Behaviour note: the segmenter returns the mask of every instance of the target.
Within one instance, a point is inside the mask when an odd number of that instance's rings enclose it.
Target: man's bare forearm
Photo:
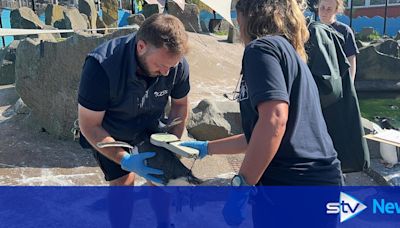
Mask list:
[[[171,110],[169,114],[168,119],[170,121],[174,120],[174,119],[179,117],[182,121],[181,123],[172,128],[169,132],[170,133],[175,135],[179,138],[181,138],[184,130],[185,129],[188,115],[188,110],[189,106],[186,104],[172,104],[171,106]]]
[[[85,137],[92,146],[98,151],[111,160],[119,164],[122,158],[126,152],[123,148],[119,147],[103,148],[99,148],[95,145],[100,142],[106,143],[104,142],[114,142],[115,140],[114,138],[110,136],[106,130],[101,127],[93,127],[88,129],[82,130],[82,132]]]

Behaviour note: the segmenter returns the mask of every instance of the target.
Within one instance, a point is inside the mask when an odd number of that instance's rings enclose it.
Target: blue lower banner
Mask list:
[[[364,227],[400,227],[400,188],[396,187],[202,187],[67,187],[5,187],[0,187],[0,227],[156,227]]]

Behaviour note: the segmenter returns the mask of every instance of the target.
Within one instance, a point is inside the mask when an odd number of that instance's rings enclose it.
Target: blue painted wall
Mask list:
[[[3,9],[1,13],[2,24],[2,28],[11,28],[10,21],[10,13],[11,11],[7,9]],[[13,36],[6,36],[5,38],[4,36],[5,44],[6,45],[10,44],[13,40]],[[0,40],[0,47],[3,47],[3,43],[1,39]]]
[[[353,20],[353,27],[356,32],[360,32],[363,27],[373,27],[378,33],[383,34],[383,25],[384,19],[381,17],[375,17],[371,18],[365,17],[359,17],[354,19]],[[390,36],[394,36],[400,29],[400,17],[395,18],[387,18],[387,34]],[[119,9],[118,14],[118,27],[127,26],[127,19],[131,13],[125,10]],[[10,10],[5,9],[1,12],[2,24],[3,28],[10,28]],[[209,21],[212,17],[213,19],[213,14],[207,11],[200,11],[200,19],[205,21],[207,25]],[[349,24],[350,21],[348,16],[342,15],[338,15],[337,19],[345,24]],[[5,37],[6,46],[13,40],[13,37]],[[45,22],[45,17],[43,13],[39,17],[41,21]],[[231,17],[236,19],[236,12],[232,10]],[[102,12],[101,10],[98,12],[100,17],[102,17]],[[221,16],[217,14],[217,18],[221,18]],[[0,47],[2,47],[2,42],[0,42]]]

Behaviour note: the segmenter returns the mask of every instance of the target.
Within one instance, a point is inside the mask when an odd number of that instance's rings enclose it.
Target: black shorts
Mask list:
[[[130,172],[123,170],[120,165],[109,159],[99,152],[94,149],[92,149],[93,155],[95,158],[100,167],[104,174],[104,176],[106,181],[111,181],[117,179],[130,173]]]

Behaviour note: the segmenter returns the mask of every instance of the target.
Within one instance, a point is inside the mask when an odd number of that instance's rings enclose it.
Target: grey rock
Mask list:
[[[191,32],[196,32],[198,33],[202,31],[201,26],[200,28],[199,10],[196,4],[185,4],[185,8],[184,11],[174,2],[169,1],[168,4],[168,13],[175,16],[181,20],[185,27],[186,31]]]
[[[79,12],[76,8],[70,8],[64,10],[64,18],[55,22],[54,25],[56,28],[63,29],[83,30],[88,28],[88,24],[84,17]],[[74,34],[72,33],[62,33],[61,36],[64,37],[68,37]]]
[[[16,67],[16,88],[21,98],[28,107],[32,110],[29,116],[28,122],[36,129],[42,129],[57,138],[70,139],[71,135],[70,130],[74,122],[77,118],[77,95],[82,68],[85,59],[88,53],[102,43],[112,38],[134,32],[133,30],[121,30],[106,36],[83,34],[76,34],[62,42],[55,43],[49,42],[44,42],[41,49],[39,43],[29,38],[21,42],[17,50]]]
[[[72,8],[70,9],[69,9],[64,12],[64,16],[66,25],[66,28],[76,30],[83,30],[88,28],[87,23],[87,22],[85,19],[76,8]]]
[[[45,24],[48,25],[54,26],[54,23],[57,21],[64,19],[64,10],[67,8],[59,5],[49,4],[46,6],[45,13]]]
[[[376,46],[375,47],[376,50],[381,53],[395,57],[400,58],[400,44],[396,41],[392,39],[386,39],[385,41]]]
[[[230,25],[228,34],[228,38],[227,39],[229,43],[239,43],[243,42],[241,40],[239,28],[236,20],[231,21],[233,22],[234,26]]]
[[[141,26],[143,23],[145,19],[145,16],[142,14],[132,14],[134,15],[130,15],[127,19],[128,24],[131,25],[137,24],[137,25]]]
[[[370,44],[370,42],[365,42],[360,40],[356,40],[356,44],[359,49],[365,47],[369,46]]]
[[[42,23],[37,15],[30,8],[26,7],[20,7],[22,8],[15,9],[11,11],[10,18],[11,27],[13,28],[28,29],[44,29],[53,28],[48,26],[47,26],[43,23]],[[56,40],[55,35],[49,34],[41,34],[39,35],[30,35],[27,37],[34,38],[38,38],[41,40],[51,41],[55,42]],[[28,36],[14,36],[14,39],[23,39]]]
[[[2,85],[4,86],[0,86],[0,107],[3,106],[10,106],[16,103],[16,102],[19,98],[19,96],[16,91],[15,86],[16,85]],[[2,114],[0,114],[0,123],[2,118],[1,119]],[[1,113],[2,109],[0,112]]]
[[[15,63],[11,61],[6,60],[2,60],[4,61],[0,64],[0,85],[4,85],[13,84],[15,81]]]
[[[118,0],[102,0],[102,13],[103,11],[102,17],[104,22],[107,26],[108,27],[118,27],[118,23],[117,25],[118,19],[118,8],[119,4]]]
[[[107,26],[101,18],[97,15],[97,18],[96,23],[97,29],[104,29],[106,30],[97,31],[97,33],[105,34],[108,33],[107,28]]]
[[[80,13],[80,14],[86,23],[86,26],[89,30],[91,27],[90,22],[87,15],[82,13]]]
[[[4,59],[4,60],[15,61],[16,57],[15,55],[16,53],[16,49],[17,49],[20,42],[19,40],[15,40],[11,42],[7,47],[3,49],[2,54],[0,54],[0,61]]]
[[[399,172],[400,174],[400,165],[396,165],[392,168],[389,168],[385,167],[385,165],[381,163],[379,159],[371,159],[371,166],[367,171],[367,173],[375,179],[380,185],[395,186],[400,186],[400,177]]]
[[[240,113],[238,103],[229,101],[225,102],[213,102],[209,100],[202,100],[192,111],[189,119],[187,127],[188,131],[195,139],[200,140],[213,140],[223,138],[225,137],[242,133]]]
[[[9,44],[7,47],[1,50],[0,55],[0,85],[14,84],[15,80],[15,61],[16,57],[15,55],[19,42],[19,40],[15,40]]]
[[[209,27],[208,27],[210,32],[213,33],[219,32],[220,33],[228,33],[230,25],[226,20],[222,19],[210,19],[209,23]]]
[[[162,12],[158,4],[147,4],[143,7],[142,12],[146,19],[147,18],[154,14],[158,14]]]
[[[398,31],[395,37],[394,38],[394,39],[399,41],[400,39],[400,31]]]
[[[78,2],[78,6],[79,12],[84,14],[88,17],[89,23],[89,28],[94,29],[96,29],[97,19],[97,11],[96,6],[93,0],[79,0]]]
[[[13,108],[14,108],[14,112],[17,114],[29,114],[31,110],[29,108],[23,101],[20,97],[15,104]]]
[[[356,89],[362,91],[400,91],[400,72],[399,74],[400,59],[389,55],[383,54],[376,50],[376,46],[380,44],[375,42],[375,45],[368,46],[360,49],[360,52],[357,56],[357,66],[356,85]]]

